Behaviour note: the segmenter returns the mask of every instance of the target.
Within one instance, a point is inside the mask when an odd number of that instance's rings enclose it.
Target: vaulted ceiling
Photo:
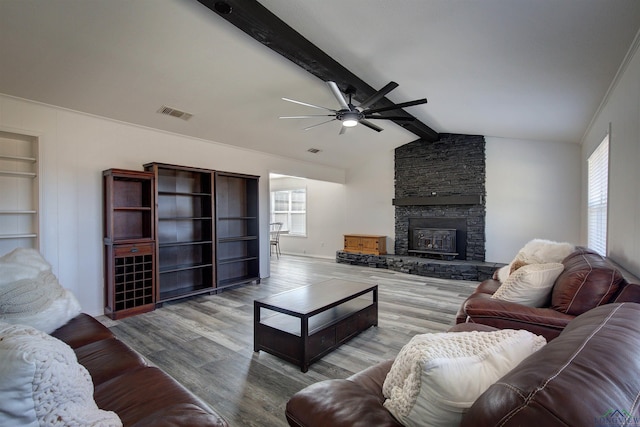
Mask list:
[[[378,133],[359,125],[340,136],[338,121],[305,131],[301,130],[319,120],[279,120],[278,116],[314,114],[308,107],[281,101],[285,97],[336,109],[336,101],[323,81],[263,45],[195,0],[0,0],[0,93],[204,139],[298,159],[346,168],[363,160],[371,152],[393,148],[416,139],[416,135],[389,121],[376,121],[385,131]],[[405,109],[436,132],[479,134],[501,137],[579,143],[640,29],[640,2],[636,0],[348,0],[297,1],[291,0],[259,0],[262,5],[375,90],[393,80],[401,85],[386,96],[395,103],[426,97],[430,103]],[[163,104],[194,115],[187,121],[156,113]],[[241,0],[229,1],[239,13]],[[306,151],[312,147],[322,150],[316,155]]]

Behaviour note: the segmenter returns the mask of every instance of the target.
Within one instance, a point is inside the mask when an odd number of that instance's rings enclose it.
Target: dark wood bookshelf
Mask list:
[[[259,283],[260,279],[258,202],[259,177],[251,175],[217,171],[215,175],[216,194],[217,270],[217,282],[219,288],[251,282]]]
[[[147,172],[115,169],[103,170],[103,202],[105,286],[105,314],[114,320],[155,309],[155,231],[154,174]]]
[[[145,170],[152,172],[156,179],[157,208],[156,217],[158,264],[157,270],[158,278],[156,300],[158,304],[171,300],[213,291],[217,288],[215,279],[214,210],[214,173],[210,170],[159,163],[144,164]]]

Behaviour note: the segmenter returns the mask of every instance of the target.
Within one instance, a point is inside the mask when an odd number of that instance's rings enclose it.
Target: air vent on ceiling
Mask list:
[[[319,153],[322,150],[315,148],[311,148],[307,150],[309,152],[315,154]]]
[[[182,111],[166,106],[162,106],[157,112],[161,114],[167,115],[185,120],[186,121],[190,119],[193,115],[189,113]]]

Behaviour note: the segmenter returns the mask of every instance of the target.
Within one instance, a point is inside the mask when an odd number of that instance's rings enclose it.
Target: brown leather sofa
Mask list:
[[[149,366],[141,356],[113,335],[105,326],[87,314],[80,314],[52,333],[52,336],[68,344],[75,352],[79,362],[90,372],[94,385],[94,398],[99,408],[115,412],[120,418],[124,427],[228,426],[227,422],[205,403],[157,367]]]
[[[640,303],[605,304],[575,318],[556,339],[526,359],[483,393],[463,417],[460,427],[506,426],[533,427],[619,425],[636,425],[640,412],[638,398],[640,394],[640,331],[637,327],[640,321]],[[346,379],[327,380],[311,385],[297,393],[287,402],[285,414],[289,425],[294,427],[401,426],[383,406],[382,386],[393,361],[386,361],[364,370]],[[490,326],[475,324],[458,324],[451,330],[494,330]]]
[[[557,337],[570,321],[578,315],[598,306],[614,302],[640,302],[640,285],[628,283],[620,271],[599,254],[583,247],[579,247],[563,260],[564,270],[556,280],[548,303],[543,307],[529,307],[516,303],[490,298],[502,284],[495,277],[481,282],[473,293],[461,306],[456,318],[456,323],[479,323],[502,329],[524,329],[543,336],[549,341]]]

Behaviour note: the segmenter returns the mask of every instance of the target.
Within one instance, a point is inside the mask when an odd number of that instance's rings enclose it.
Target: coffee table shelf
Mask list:
[[[262,350],[300,366],[303,373],[307,371],[310,365],[348,340],[371,326],[376,326],[378,317],[378,304],[377,285],[365,284],[337,279],[331,280],[281,293],[265,299],[254,301],[254,351]]]

